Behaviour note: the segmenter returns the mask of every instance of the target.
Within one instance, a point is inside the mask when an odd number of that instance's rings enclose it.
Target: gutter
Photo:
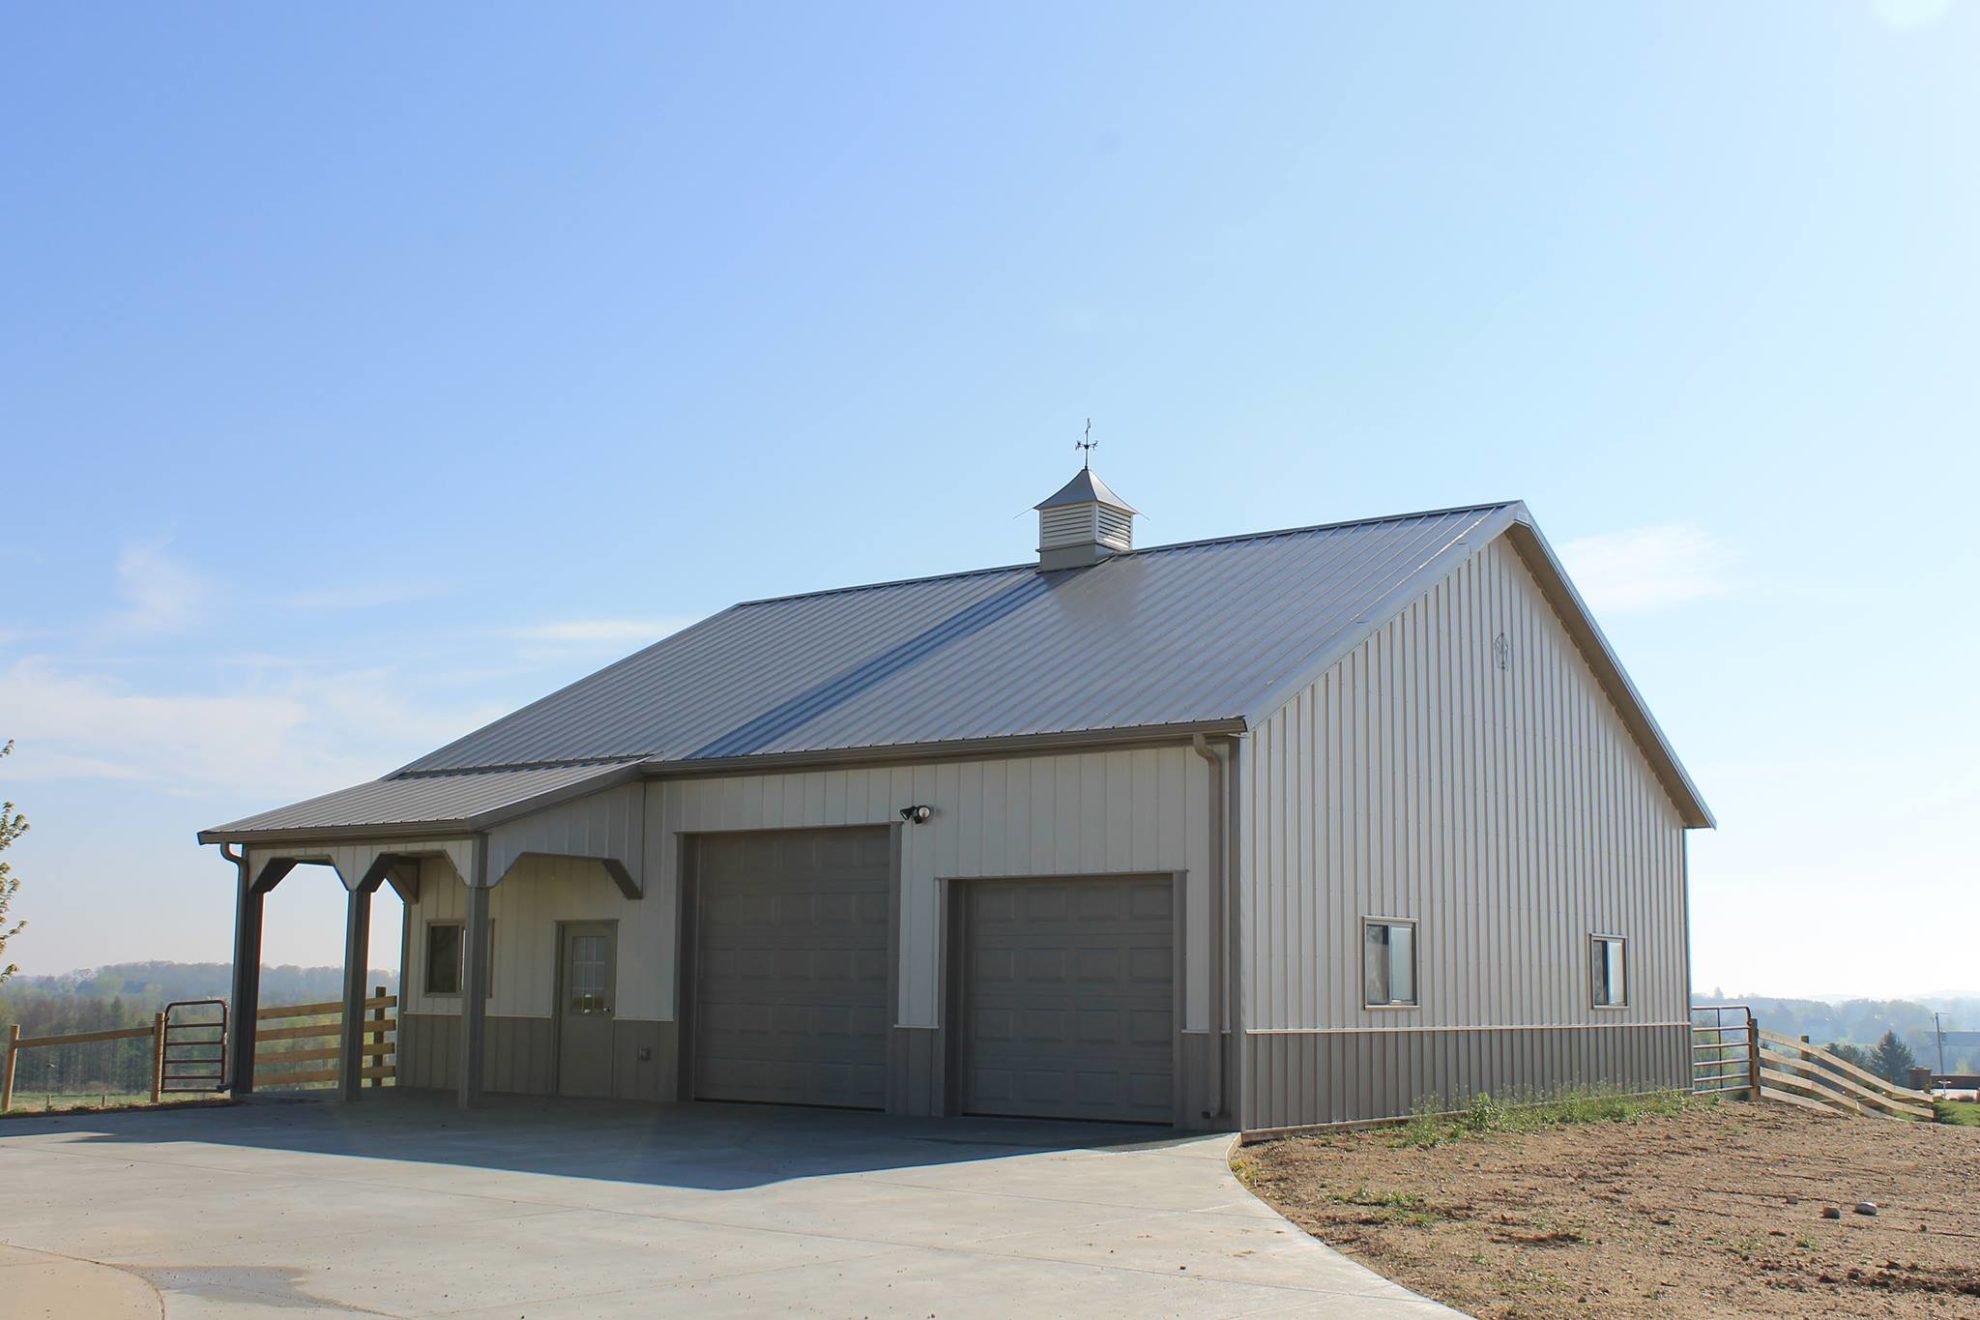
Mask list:
[[[683,762],[652,760],[636,762],[471,816],[411,821],[378,821],[317,826],[238,829],[222,826],[198,832],[199,843],[292,844],[302,843],[432,841],[477,833],[552,805],[632,781],[779,773],[791,770],[984,759],[1179,743],[1200,736],[1244,733],[1247,725],[1241,717],[1116,729],[1019,735],[915,744],[757,754]],[[536,766],[483,766],[392,777],[377,782],[413,781],[542,767]]]

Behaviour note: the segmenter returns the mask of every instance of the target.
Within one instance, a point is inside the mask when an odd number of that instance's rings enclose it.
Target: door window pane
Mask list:
[[[579,1013],[603,1012],[607,1007],[608,939],[601,935],[573,935],[568,945],[569,983],[569,1004],[571,1011]]]

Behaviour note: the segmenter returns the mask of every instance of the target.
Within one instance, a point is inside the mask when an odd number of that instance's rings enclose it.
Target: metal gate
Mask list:
[[[228,1006],[223,999],[206,999],[168,1003],[162,1015],[158,1043],[157,1088],[159,1094],[220,1092],[229,1086],[227,1043]]]

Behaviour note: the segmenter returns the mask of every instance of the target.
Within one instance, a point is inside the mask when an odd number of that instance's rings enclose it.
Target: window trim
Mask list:
[[[1361,923],[1361,982],[1363,993],[1362,1007],[1369,1011],[1420,1011],[1422,1005],[1421,962],[1420,953],[1421,945],[1418,919],[1364,914]],[[1369,943],[1366,932],[1372,924],[1386,927],[1407,926],[1411,932],[1410,951],[1413,998],[1408,1001],[1369,1002],[1367,995]]]
[[[1587,983],[1591,1009],[1598,1011],[1626,1010],[1631,1006],[1630,996],[1634,978],[1630,967],[1629,938],[1624,935],[1598,931],[1589,933],[1587,946],[1589,958],[1589,979]],[[1606,961],[1602,948],[1605,942],[1613,942],[1622,948],[1623,995],[1620,1000],[1605,1003],[1597,1001],[1594,973],[1598,965],[1605,965]]]
[[[436,990],[431,988],[432,956],[432,933],[435,929],[451,928],[460,932],[459,972],[463,984],[465,979],[465,943],[466,921],[460,918],[432,918],[424,920],[423,927],[425,934],[421,949],[422,963],[420,981],[423,996],[430,999],[459,1000],[464,997],[464,985],[451,990]],[[494,963],[495,949],[495,922],[491,919],[489,923],[487,1000],[494,999],[495,981]]]

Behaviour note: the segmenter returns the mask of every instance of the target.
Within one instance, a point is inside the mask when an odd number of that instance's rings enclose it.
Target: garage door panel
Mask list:
[[[1053,948],[1034,948],[1021,951],[1018,961],[1017,979],[1029,982],[1063,981],[1066,974],[1066,958],[1064,950]]]
[[[1077,977],[1082,981],[1114,981],[1120,978],[1125,961],[1122,950],[1085,948],[1077,951]]]
[[[1165,1122],[1170,1119],[1173,1069],[1172,896],[1167,878],[971,881],[965,895],[964,997],[961,1083],[963,1107],[970,1112]]]
[[[1123,1037],[1122,1014],[1119,1010],[1105,1009],[1082,1009],[1076,1015],[1076,1032],[1078,1040],[1084,1044],[1108,1044]]]
[[[1153,985],[1159,983],[1167,986],[1172,976],[1173,956],[1170,948],[1142,948],[1128,950],[1128,968],[1131,979],[1138,984]]]
[[[1027,887],[1019,905],[1023,920],[1034,923],[1043,921],[1050,922],[1062,921],[1067,914],[1068,894],[1062,887],[1040,885]]]
[[[888,974],[889,846],[885,830],[795,831],[702,838],[697,853],[697,964],[694,1081],[698,1098],[879,1108],[884,1105]]]

